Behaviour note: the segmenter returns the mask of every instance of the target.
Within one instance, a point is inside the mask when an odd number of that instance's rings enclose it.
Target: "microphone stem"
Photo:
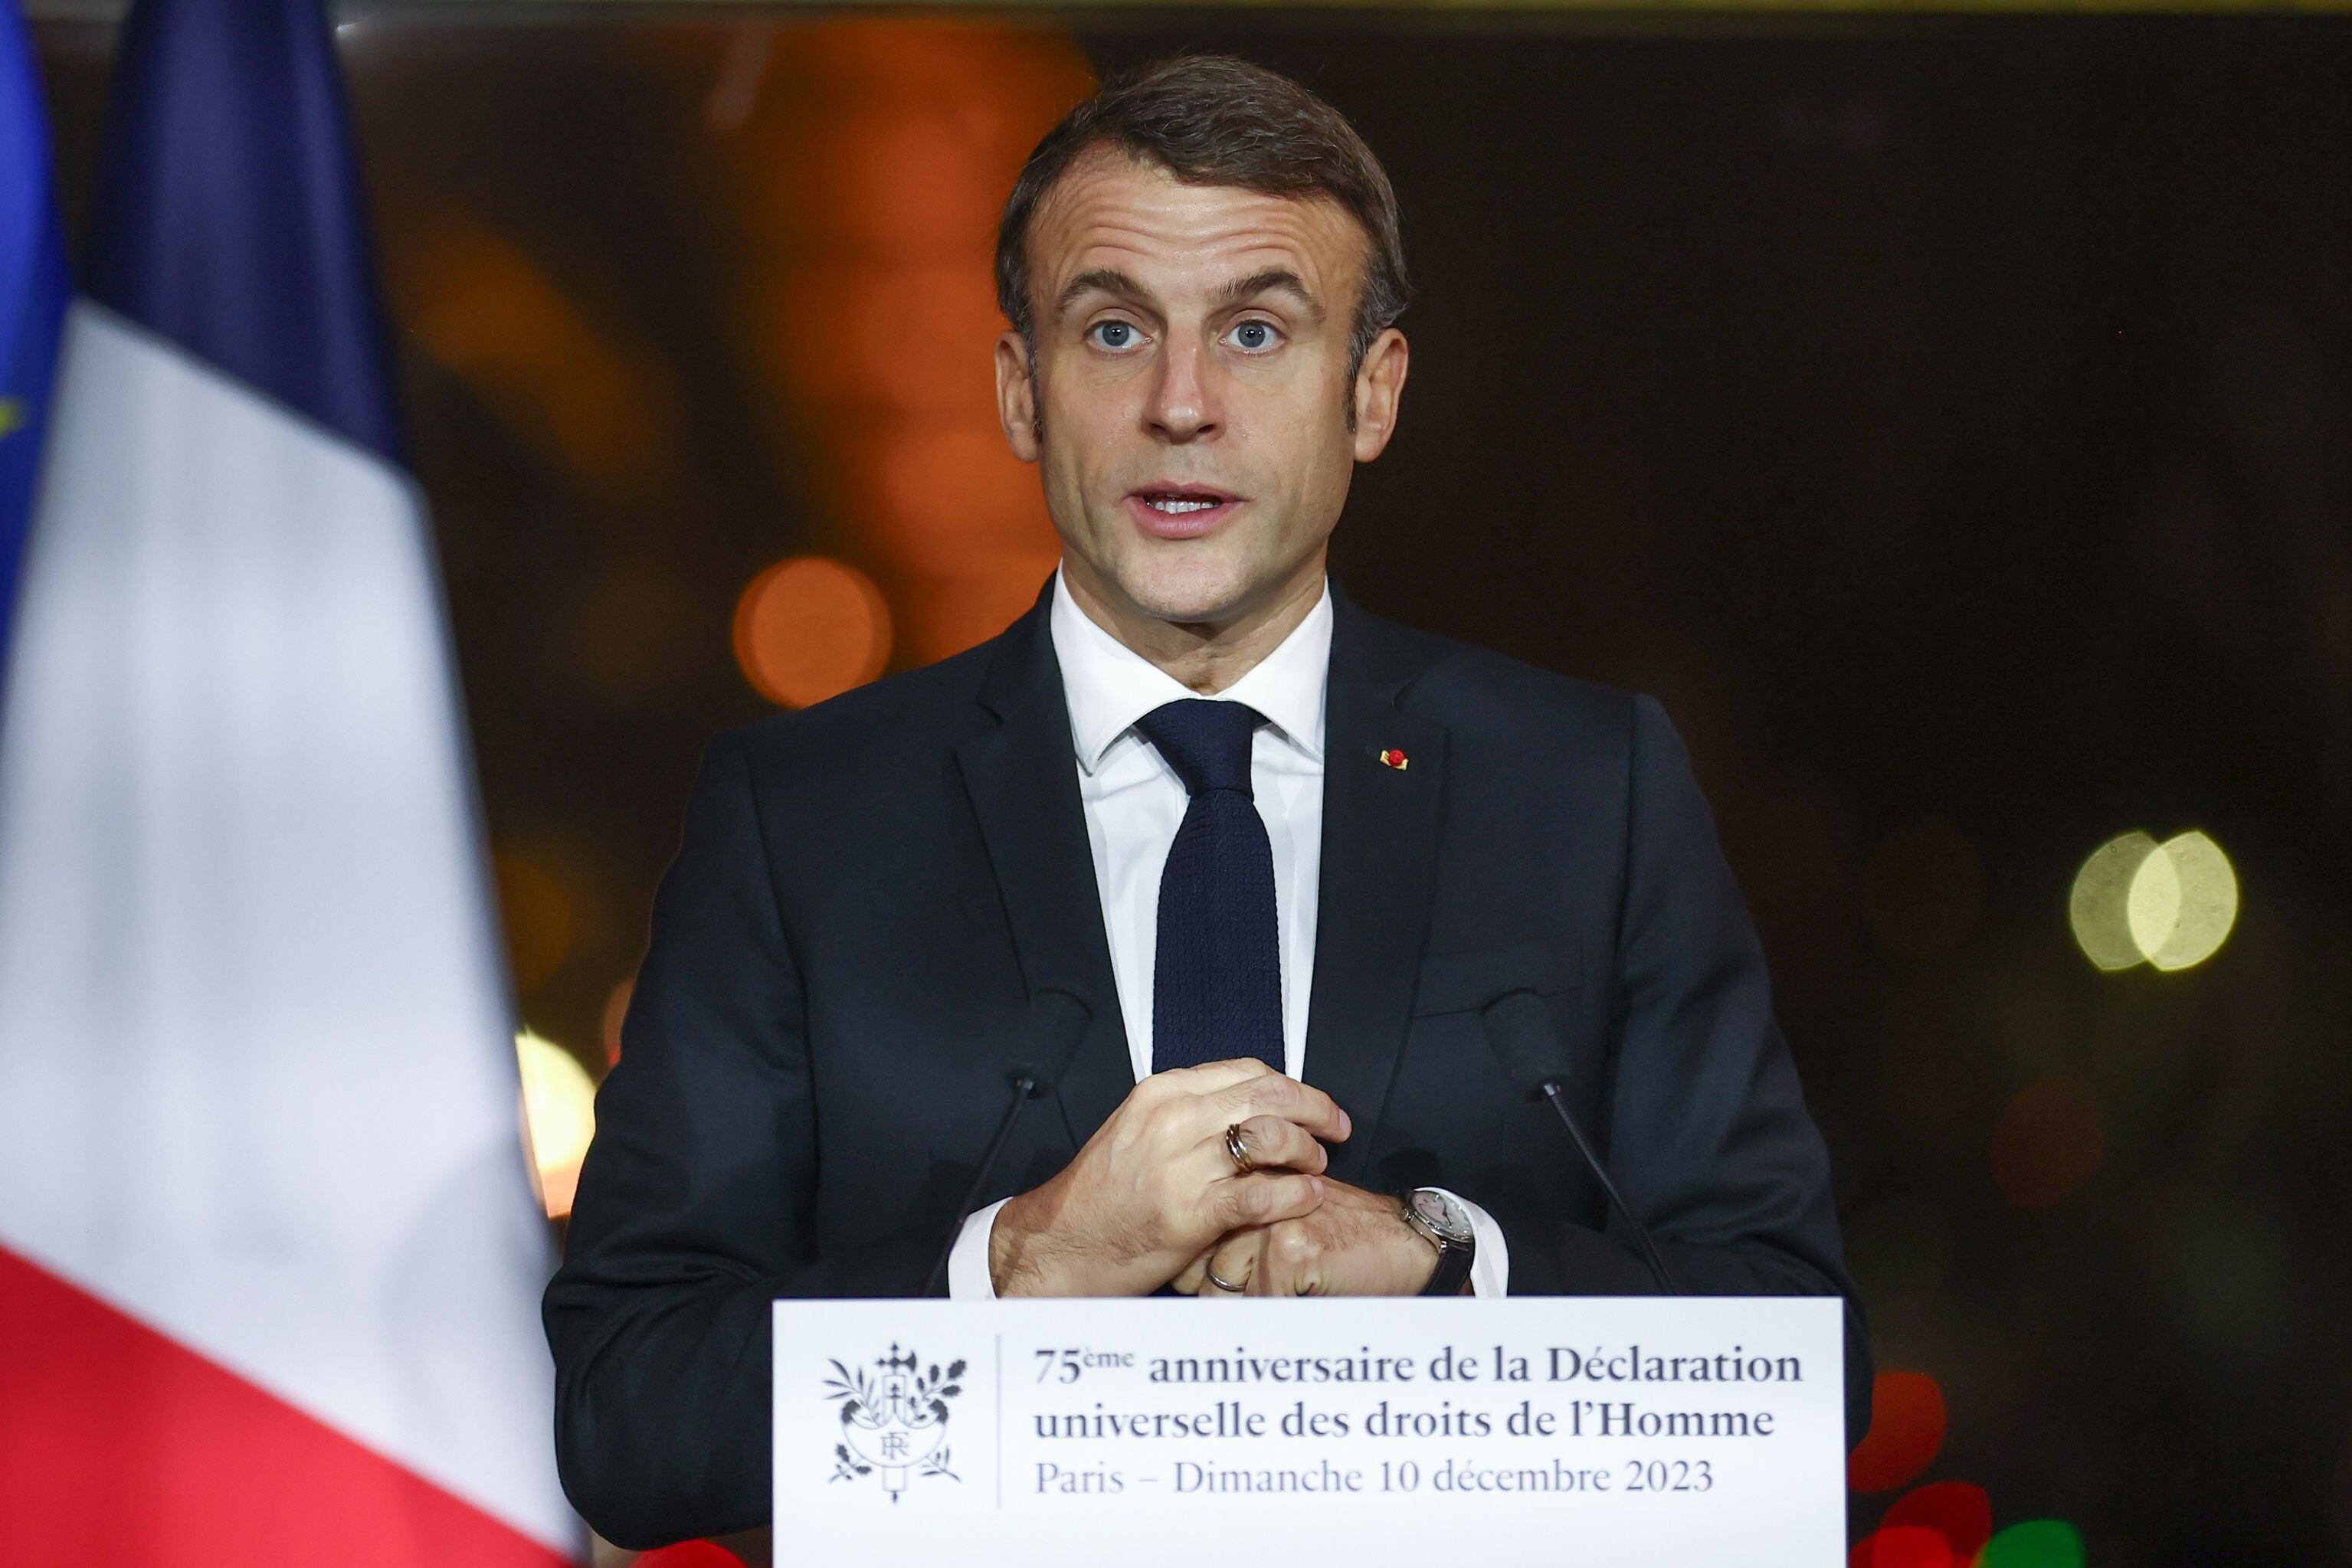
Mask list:
[[[1003,1116],[959,1207],[945,1245],[926,1281],[923,1293],[928,1296],[940,1288],[963,1225],[978,1203],[995,1166],[1013,1134],[1023,1109],[1037,1091],[1036,1080],[1024,1072],[1012,1080],[1016,1092]]]
[[[1679,1294],[1664,1260],[1646,1228],[1636,1219],[1568,1106],[1562,1083],[1549,1079],[1541,1084],[1542,1092],[1563,1124],[1581,1156],[1601,1185],[1607,1198],[1639,1241],[1647,1266],[1663,1294]]]

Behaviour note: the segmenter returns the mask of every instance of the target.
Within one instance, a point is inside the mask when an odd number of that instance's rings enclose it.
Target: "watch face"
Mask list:
[[[1416,1214],[1448,1242],[1457,1246],[1469,1246],[1473,1239],[1473,1234],[1465,1216],[1454,1203],[1444,1195],[1434,1190],[1423,1188],[1414,1190],[1407,1198]]]

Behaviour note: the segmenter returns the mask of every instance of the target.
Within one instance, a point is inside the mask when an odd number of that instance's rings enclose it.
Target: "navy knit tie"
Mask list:
[[[1191,800],[1165,864],[1160,890],[1153,1002],[1153,1071],[1254,1055],[1279,1072],[1285,1061],[1276,907],[1270,841],[1253,799],[1250,772],[1253,736],[1263,716],[1238,703],[1192,699],[1168,703],[1138,721],[1137,729],[1156,747],[1186,785]]]

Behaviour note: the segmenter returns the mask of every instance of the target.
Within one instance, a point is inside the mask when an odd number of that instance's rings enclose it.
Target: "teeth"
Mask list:
[[[1213,500],[1165,497],[1155,497],[1148,500],[1147,504],[1156,510],[1173,515],[1182,514],[1213,508],[1221,503]]]

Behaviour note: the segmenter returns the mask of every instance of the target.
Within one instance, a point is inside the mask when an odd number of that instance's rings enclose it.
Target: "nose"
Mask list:
[[[1159,361],[1144,413],[1148,430],[1158,439],[1180,445],[1213,436],[1221,427],[1213,361],[1198,334],[1188,334],[1173,335]]]

